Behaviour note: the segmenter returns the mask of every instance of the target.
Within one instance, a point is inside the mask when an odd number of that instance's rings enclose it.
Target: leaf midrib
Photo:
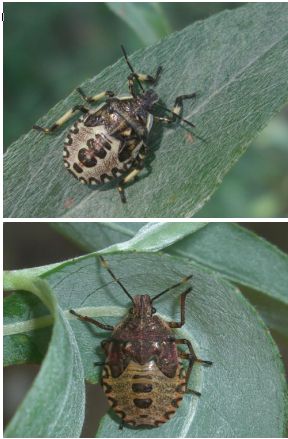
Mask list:
[[[50,315],[46,315],[44,316],[15,323],[11,323],[4,325],[3,330],[3,336],[14,335],[35,330],[44,328],[52,325],[54,321],[53,317]],[[91,317],[123,317],[127,311],[127,309],[122,307],[114,306],[103,306],[101,307],[83,307],[79,308],[73,307],[74,310],[80,314],[85,315]],[[69,310],[63,311],[63,313],[68,320],[78,320],[73,316],[72,316]]]

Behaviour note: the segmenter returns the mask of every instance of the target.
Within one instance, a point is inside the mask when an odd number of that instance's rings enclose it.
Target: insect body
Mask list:
[[[86,116],[79,119],[72,127],[66,139],[63,153],[64,164],[71,173],[82,182],[94,185],[107,182],[123,175],[132,167],[141,167],[146,150],[143,139],[147,137],[153,122],[153,117],[148,111],[158,97],[151,89],[144,94],[133,99],[131,97],[111,98],[92,113],[88,112]]]
[[[127,64],[132,72],[128,78],[128,83],[130,95],[122,97],[116,96],[110,91],[105,91],[94,96],[86,96],[80,88],[76,89],[85,101],[90,104],[105,99],[103,103],[94,110],[81,105],[76,105],[59,119],[50,128],[44,128],[34,124],[34,128],[45,133],[51,133],[80,111],[84,114],[72,126],[65,140],[63,154],[64,164],[68,171],[82,183],[92,185],[96,185],[118,179],[118,189],[122,202],[126,202],[124,190],[124,185],[132,182],[144,166],[144,161],[148,151],[146,141],[153,124],[153,119],[171,124],[178,118],[194,128],[193,124],[180,117],[183,105],[182,100],[195,97],[195,93],[177,97],[172,112],[158,103],[159,97],[153,89],[144,90],[140,82],[147,81],[154,85],[158,80],[163,67],[159,67],[155,77],[145,74],[135,73],[122,46],[121,45]],[[172,117],[158,117],[152,113],[155,104],[172,113]],[[142,93],[137,93],[136,84],[141,87]]]
[[[106,267],[113,278],[129,297],[133,304],[126,318],[114,327],[103,324],[89,317],[82,316],[72,310],[70,312],[82,320],[92,323],[101,328],[112,331],[111,337],[101,343],[107,359],[104,363],[96,363],[103,365],[102,384],[110,405],[121,420],[120,429],[125,424],[134,426],[157,427],[166,422],[173,416],[182,400],[185,393],[194,393],[200,397],[200,393],[187,388],[193,365],[196,362],[211,366],[211,362],[197,358],[190,341],[186,339],[176,339],[171,328],[181,328],[185,322],[185,302],[186,296],[192,288],[188,288],[180,295],[181,311],[181,322],[166,322],[155,314],[156,310],[152,305],[154,300],[170,290],[187,282],[192,276],[186,278],[152,298],[148,295],[139,295],[132,297],[121,282],[115,276],[105,260],[101,257],[102,264]],[[177,348],[182,345],[188,347],[189,352],[183,352]],[[188,361],[188,369],[184,367],[184,360]]]

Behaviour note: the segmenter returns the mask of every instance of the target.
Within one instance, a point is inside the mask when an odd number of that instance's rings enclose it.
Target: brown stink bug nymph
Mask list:
[[[133,305],[127,316],[114,327],[97,321],[92,318],[80,315],[73,310],[69,311],[81,320],[91,323],[101,328],[112,332],[110,338],[101,343],[106,356],[106,362],[94,364],[103,366],[102,385],[112,408],[121,420],[120,429],[124,425],[148,427],[157,427],[165,423],[173,416],[180,404],[185,393],[192,393],[200,396],[199,392],[188,389],[189,378],[195,361],[204,365],[211,365],[212,361],[207,361],[197,358],[191,343],[188,339],[177,339],[171,329],[180,328],[185,324],[185,301],[187,294],[193,289],[189,286],[180,296],[180,309],[181,315],[180,322],[167,322],[155,315],[156,310],[153,306],[154,301],[171,290],[188,282],[192,275],[185,277],[180,281],[151,298],[149,295],[137,295],[132,297],[120,280],[116,277],[108,265],[107,261],[100,256],[101,262],[131,301]],[[181,345],[188,348],[188,353],[178,349]],[[188,367],[183,366],[188,360]]]
[[[151,88],[145,91],[141,83],[146,82],[156,85],[163,67],[158,67],[155,77],[147,74],[136,73],[128,59],[125,49],[121,46],[126,61],[131,73],[128,77],[128,84],[130,95],[116,97],[113,91],[104,91],[93,96],[87,96],[79,87],[77,90],[86,103],[91,104],[104,100],[95,110],[83,105],[76,105],[56,121],[52,126],[47,128],[36,125],[33,128],[46,134],[53,132],[80,111],[84,114],[74,123],[66,137],[63,153],[64,164],[68,171],[82,183],[90,185],[99,185],[113,180],[117,181],[117,186],[122,202],[126,202],[124,186],[134,181],[143,167],[149,149],[146,142],[154,120],[170,125],[178,119],[193,127],[194,125],[181,117],[183,106],[183,99],[195,98],[195,93],[176,97],[173,111],[159,104],[159,95]],[[153,114],[154,106],[161,108],[170,113],[169,117],[161,117]],[[141,91],[137,91],[137,84]]]

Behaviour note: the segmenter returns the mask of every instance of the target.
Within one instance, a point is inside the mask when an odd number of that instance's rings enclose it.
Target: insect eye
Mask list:
[[[133,308],[130,308],[129,310],[129,314],[133,314]]]
[[[155,314],[156,312],[156,310],[153,306],[152,308],[152,314]]]

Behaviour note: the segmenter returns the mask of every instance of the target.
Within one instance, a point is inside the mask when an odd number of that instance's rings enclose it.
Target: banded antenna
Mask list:
[[[122,51],[125,58],[127,64],[137,82],[139,86],[143,92],[144,93],[145,91],[139,79],[137,74],[134,70],[128,58],[128,56],[126,51],[123,45],[120,45]],[[195,125],[187,120],[181,117],[181,116],[169,109],[165,106],[163,106],[158,103],[155,104],[160,108],[161,108],[170,113],[175,117],[184,122],[193,128],[195,127]],[[194,94],[194,93],[190,96],[192,97]]]
[[[101,265],[108,271],[111,276],[121,288],[124,292],[129,298],[132,302],[133,303],[134,303],[133,298],[125,287],[122,283],[114,274],[110,268],[108,263],[100,254],[99,256],[101,263]]]
[[[134,77],[137,81],[138,84],[143,92],[145,91],[139,79],[138,80],[138,76],[134,70],[128,58],[128,56],[125,49],[123,45],[120,46],[124,56],[127,64],[131,71]]]
[[[101,265],[108,271],[111,276],[121,288],[124,292],[129,298],[132,302],[133,304],[134,302],[133,298],[125,287],[122,283],[115,275],[110,268],[108,263],[100,254],[99,256],[101,263]],[[152,298],[151,299],[151,303],[158,298],[171,290],[179,286],[184,284],[190,279],[194,276],[190,275],[185,277],[179,282],[170,287],[167,288]]]

